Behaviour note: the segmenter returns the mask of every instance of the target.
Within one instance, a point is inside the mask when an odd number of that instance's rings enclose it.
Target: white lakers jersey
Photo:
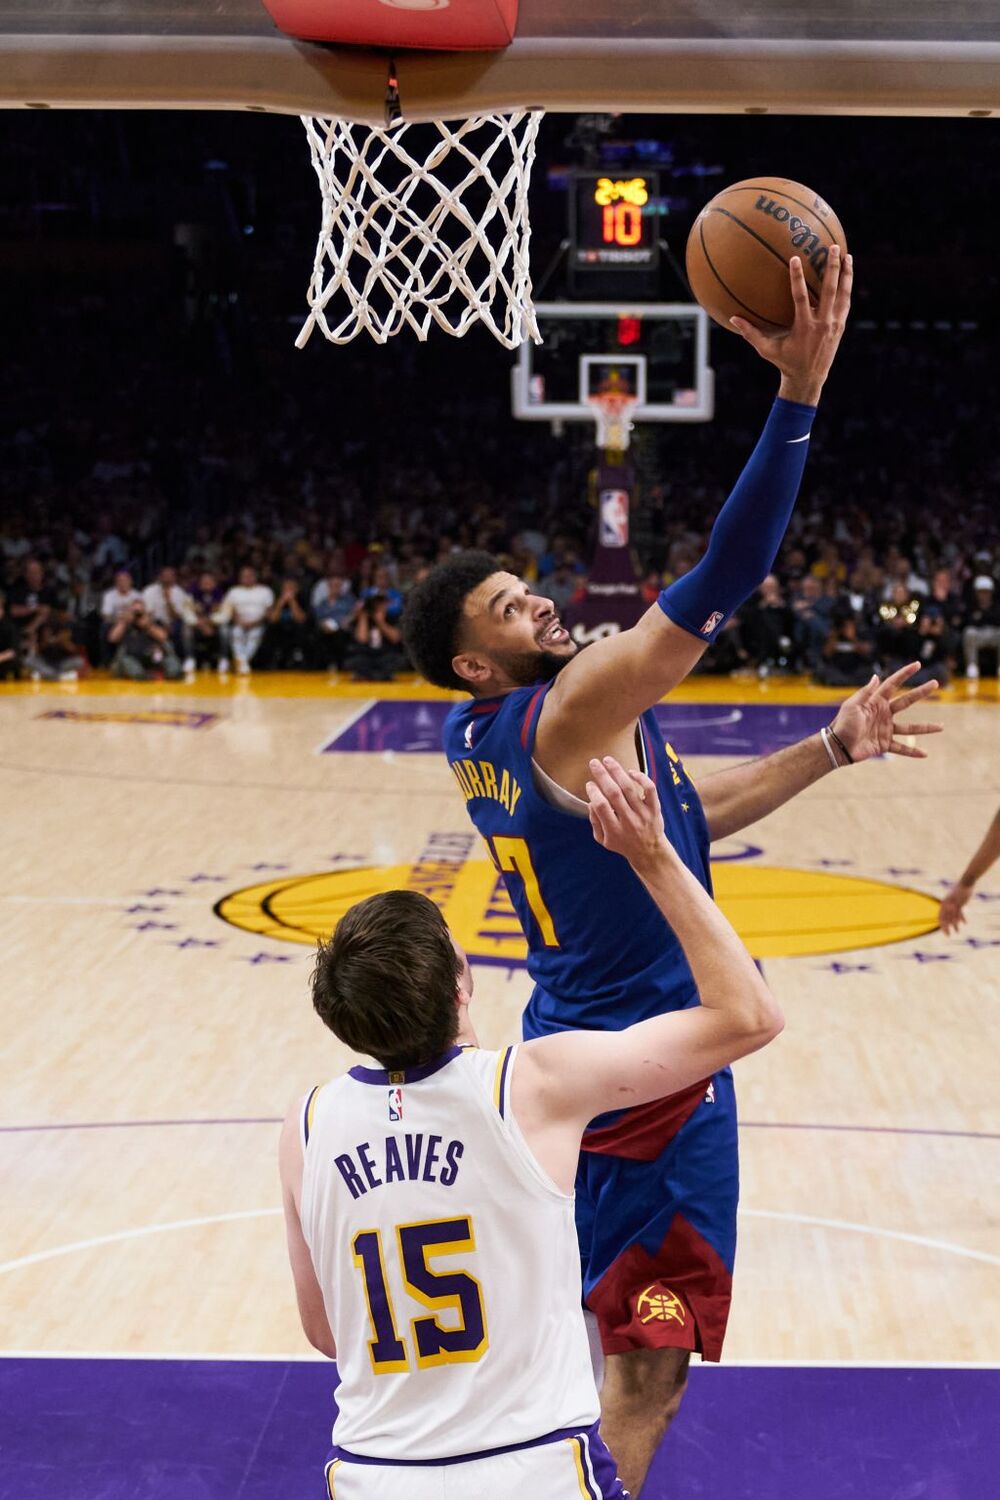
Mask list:
[[[360,1066],[312,1093],[305,1109],[301,1218],[336,1345],[340,1377],[335,1441],[342,1449],[383,1458],[431,1460],[479,1453],[596,1422],[599,1407],[581,1309],[581,1280],[572,1196],[558,1190],[531,1155],[508,1106],[516,1046],[496,1053],[456,1046],[435,1062],[400,1074]]]

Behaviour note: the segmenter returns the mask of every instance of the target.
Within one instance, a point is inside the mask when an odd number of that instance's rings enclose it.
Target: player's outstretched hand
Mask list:
[[[897,715],[935,692],[940,685],[934,680],[893,696],[920,668],[920,662],[912,662],[880,682],[877,675],[842,704],[831,726],[845,746],[855,763],[888,753],[917,758],[926,758],[926,751],[908,743],[909,738],[941,732],[942,725],[933,722],[896,724]]]
[[[842,255],[838,245],[830,248],[818,301],[812,304],[800,257],[790,259],[789,272],[795,310],[793,326],[788,332],[774,336],[765,334],[743,318],[730,318],[731,325],[763,358],[777,367],[782,375],[779,393],[784,398],[810,405],[816,404],[844,333],[850,306],[853,277],[852,255]]]
[[[602,760],[592,759],[589,764],[591,778],[586,785],[590,819],[596,840],[610,851],[623,855],[636,869],[664,856],[675,857],[665,836],[663,818],[655,785],[649,777],[638,771],[627,771],[611,756]]]
[[[964,908],[972,893],[973,887],[958,882],[948,892],[940,904],[939,915],[939,926],[946,935],[956,932],[966,921]]]

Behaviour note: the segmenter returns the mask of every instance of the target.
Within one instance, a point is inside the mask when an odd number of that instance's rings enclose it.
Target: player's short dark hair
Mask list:
[[[461,964],[440,911],[426,896],[414,891],[394,890],[374,895],[354,905],[341,920],[328,941],[319,945],[311,981],[314,1007],[326,1026],[352,1050],[375,1057],[384,1068],[396,1070],[423,1064],[441,1055],[454,1042],[457,1032],[456,988]]]
[[[464,602],[469,593],[491,575],[501,570],[499,560],[484,551],[469,550],[454,554],[435,566],[409,593],[401,624],[405,647],[415,668],[428,682],[443,688],[468,689],[468,684],[454,673],[452,659],[460,648],[458,636]]]

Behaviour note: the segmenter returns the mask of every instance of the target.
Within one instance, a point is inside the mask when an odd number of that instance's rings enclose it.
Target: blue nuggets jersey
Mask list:
[[[524,1034],[528,1038],[567,1028],[621,1029],[645,1018],[696,1003],[697,993],[688,963],[672,930],[624,859],[597,844],[588,819],[552,806],[534,784],[532,759],[537,723],[549,684],[516,690],[502,697],[461,703],[450,712],[444,728],[444,748],[471,817],[505,883],[529,945],[528,967],[535,987],[524,1016]],[[708,831],[700,801],[677,756],[661,739],[652,709],[639,719],[646,770],[657,786],[668,838],[687,867],[709,891]]]

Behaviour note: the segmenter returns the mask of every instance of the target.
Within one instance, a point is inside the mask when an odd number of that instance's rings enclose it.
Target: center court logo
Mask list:
[[[654,1283],[641,1292],[636,1301],[636,1313],[641,1323],[646,1324],[656,1321],[661,1322],[675,1322],[684,1327],[686,1320],[685,1308],[675,1293],[661,1283]]]
[[[416,860],[390,865],[367,864],[283,876],[232,891],[215,904],[215,915],[233,926],[257,936],[311,947],[329,936],[349,907],[369,895],[393,889],[419,890],[433,900],[472,962],[514,970],[526,967],[526,945],[506,887],[473,833],[431,833]],[[769,866],[752,861],[720,861],[712,864],[716,898],[755,958],[825,955],[907,941],[937,929],[937,900],[908,887],[846,874]]]

